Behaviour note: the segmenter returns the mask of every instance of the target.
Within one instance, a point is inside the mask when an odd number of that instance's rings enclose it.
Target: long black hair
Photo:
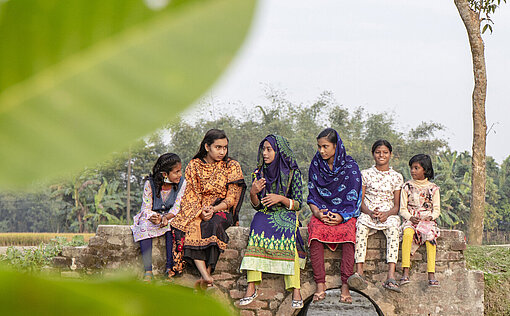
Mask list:
[[[160,197],[160,192],[162,187],[164,183],[164,178],[161,172],[165,172],[168,174],[174,167],[176,165],[182,162],[180,158],[177,154],[171,153],[165,153],[158,158],[155,164],[152,169],[152,173],[150,176],[152,177],[155,187],[156,197]]]
[[[434,178],[434,172],[430,156],[425,154],[417,154],[410,159],[409,163],[409,167],[411,167],[413,163],[417,162],[418,163],[419,163],[424,170],[424,176],[428,179],[430,180]]]
[[[321,132],[317,137],[317,141],[318,140],[321,138],[325,137],[327,140],[329,142],[336,145],[338,141],[337,134],[337,132],[332,128],[327,128]]]
[[[198,151],[192,159],[199,158],[203,160],[207,155],[207,152],[205,147],[206,143],[210,147],[214,142],[215,141],[219,139],[227,139],[227,143],[228,142],[228,138],[226,134],[223,130],[215,129],[210,129],[205,135],[201,143]],[[229,160],[228,151],[228,145],[227,148],[227,152],[225,156],[222,160],[224,161],[228,161]]]

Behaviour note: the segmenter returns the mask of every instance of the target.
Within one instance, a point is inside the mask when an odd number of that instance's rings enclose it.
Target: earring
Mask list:
[[[171,182],[166,175],[165,177],[164,175],[164,180],[163,178],[164,183],[171,183]]]

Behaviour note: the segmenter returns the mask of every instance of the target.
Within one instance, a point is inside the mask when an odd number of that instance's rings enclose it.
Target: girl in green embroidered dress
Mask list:
[[[258,167],[253,174],[253,181],[250,196],[253,207],[258,211],[253,218],[250,229],[250,235],[247,249],[241,265],[241,270],[247,270],[248,289],[245,296],[238,304],[245,305],[251,303],[257,295],[255,284],[260,283],[262,279],[262,272],[284,275],[286,290],[293,290],[293,308],[301,308],[303,304],[300,292],[300,267],[304,269],[305,257],[302,238],[299,233],[299,223],[297,215],[302,203],[302,185],[301,174],[287,140],[281,136],[269,135],[259,145]]]

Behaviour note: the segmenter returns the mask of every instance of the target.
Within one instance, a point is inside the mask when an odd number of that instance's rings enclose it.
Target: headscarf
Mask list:
[[[258,168],[253,172],[257,180],[263,177],[266,179],[266,187],[261,193],[261,197],[265,196],[268,193],[272,193],[286,195],[289,193],[288,187],[291,173],[291,170],[298,169],[298,166],[293,152],[290,148],[288,141],[282,136],[270,134],[262,140],[259,146],[258,155]],[[269,164],[264,163],[263,156],[263,147],[265,141],[268,141],[275,152],[274,160]],[[275,190],[273,193],[272,186],[274,182],[276,184]]]
[[[332,170],[330,169],[327,161],[323,159],[318,150],[312,160],[309,171],[309,194],[307,202],[315,205],[320,209],[327,209],[331,212],[341,214],[345,221],[359,213],[359,208],[361,204],[361,188],[362,182],[359,168],[355,160],[350,156],[346,155],[345,147],[336,130],[337,140],[334,161]]]

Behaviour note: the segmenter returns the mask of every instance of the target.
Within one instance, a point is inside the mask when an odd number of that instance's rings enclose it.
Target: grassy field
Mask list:
[[[85,234],[71,233],[0,233],[0,246],[37,246],[42,243],[48,243],[52,239],[56,237],[64,237],[69,241],[74,237],[72,236],[80,235],[84,237],[84,241],[88,243],[90,237],[94,236],[94,233]]]
[[[495,316],[498,315],[510,315],[510,247],[492,246],[469,246],[465,252],[466,262],[469,269],[474,269],[483,271],[485,280],[485,290],[484,295],[485,315]]]

